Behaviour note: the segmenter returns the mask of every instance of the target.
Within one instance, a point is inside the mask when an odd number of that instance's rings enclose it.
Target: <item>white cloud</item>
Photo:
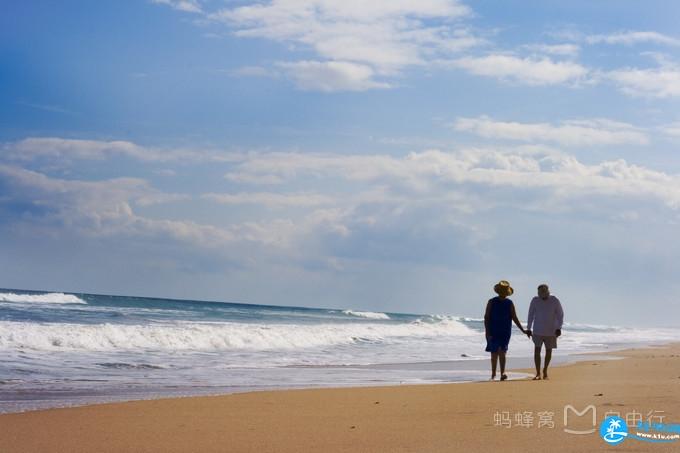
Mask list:
[[[605,73],[607,77],[616,83],[623,92],[632,96],[640,97],[661,98],[680,97],[680,67],[674,66],[661,66],[663,67],[649,69],[629,68],[625,68],[612,71]]]
[[[448,56],[485,43],[485,40],[474,35],[457,21],[472,14],[470,9],[457,0],[394,0],[387,2],[366,2],[355,0],[340,2],[332,0],[273,0],[264,3],[226,8],[206,14],[210,20],[226,24],[239,37],[268,39],[288,45],[293,50],[311,50],[316,56],[309,61],[281,62],[281,66],[297,69],[289,72],[303,89],[319,89],[323,91],[335,91],[346,85],[348,90],[384,88],[389,85],[371,80],[372,75],[396,76],[403,68],[414,65],[425,65],[437,58]],[[332,77],[346,77],[349,71],[360,79],[360,83],[340,83],[329,89],[327,85],[318,83],[315,75],[311,83],[307,80],[309,71],[332,71]],[[304,71],[301,84],[300,71]]]
[[[202,9],[199,0],[151,0],[153,3],[166,5],[180,11],[192,13],[202,13]]]
[[[297,207],[313,209],[320,206],[338,207],[353,203],[378,202],[397,199],[407,203],[409,193],[417,198],[426,194],[441,196],[440,190],[451,185],[483,184],[492,187],[501,185],[549,188],[557,192],[611,189],[610,194],[637,196],[651,194],[673,206],[680,200],[680,186],[677,175],[668,175],[618,160],[589,165],[579,162],[572,156],[545,147],[523,146],[504,150],[476,148],[450,152],[435,150],[413,152],[401,157],[388,154],[329,154],[285,152],[268,153],[258,152],[243,153],[224,161],[227,180],[244,185],[276,184],[284,189],[295,180],[295,190],[278,190],[274,193],[241,191],[232,193],[206,193],[203,198],[230,205],[252,204],[273,207]],[[102,210],[119,213],[132,212],[134,206],[142,207],[148,204],[186,200],[186,195],[163,193],[149,186],[146,181],[133,178],[123,178],[105,181],[75,181],[50,178],[45,175],[9,165],[2,165],[4,176],[40,192],[39,200],[45,194],[53,194],[48,199],[59,199],[62,212],[67,206],[83,207],[82,213],[73,218],[88,218],[87,212],[98,213]],[[458,119],[454,127],[483,136],[531,142],[552,142],[564,145],[604,145],[630,143],[643,144],[649,139],[645,133],[629,124],[600,119],[566,121],[558,124],[503,122],[486,117]],[[49,144],[61,144],[64,148],[35,146],[41,143],[28,140],[16,142],[27,146],[18,150],[50,150],[58,157],[74,153],[83,158],[105,158],[112,148],[135,156],[147,149],[130,142],[103,142],[76,140],[49,139]],[[349,183],[353,188],[348,194],[338,195],[318,185],[329,178]],[[678,132],[673,124],[661,128],[671,135]]]
[[[101,181],[88,181],[57,179],[48,177],[44,174],[8,165],[0,165],[0,173],[6,185],[6,189],[13,200],[29,207],[33,210],[47,212],[46,216],[61,224],[87,233],[108,234],[135,226],[137,219],[133,213],[133,206],[141,206],[185,200],[188,196],[181,194],[167,194],[154,189],[144,180],[137,178],[119,178]]]
[[[523,214],[548,216],[567,212],[586,213],[605,222],[626,221],[619,213],[633,210],[646,220],[650,205],[662,218],[667,207],[671,216],[680,208],[680,177],[618,160],[586,164],[569,155],[539,146],[522,146],[503,149],[475,148],[446,152],[434,149],[400,155],[367,154],[251,152],[243,154],[240,160],[224,164],[230,184],[238,183],[238,190],[194,196],[223,206],[200,203],[182,203],[186,195],[164,193],[137,177],[90,181],[60,179],[8,165],[0,165],[0,184],[4,196],[0,201],[2,228],[13,223],[22,234],[66,232],[125,243],[141,239],[145,243],[174,247],[182,253],[196,253],[222,262],[236,260],[245,267],[283,263],[291,268],[341,259],[350,266],[353,260],[422,263],[450,266],[492,244],[499,233],[488,220],[501,210],[514,213],[521,224]],[[144,209],[148,204],[178,202],[172,209]],[[277,191],[263,191],[254,184],[277,182]],[[567,229],[575,217],[560,217]],[[192,220],[198,217],[212,219],[201,223]]]
[[[315,50],[320,57],[332,60],[352,61],[373,65],[384,70],[393,70],[407,65],[420,63],[431,50],[455,51],[479,44],[480,40],[473,37],[464,30],[450,27],[450,21],[470,14],[470,9],[455,0],[395,0],[387,2],[366,2],[355,0],[340,2],[329,0],[312,0],[303,2],[296,0],[274,0],[265,3],[220,10],[210,15],[212,19],[225,22],[234,28],[236,36],[264,38],[282,42],[302,44]],[[424,21],[440,20],[441,24],[429,25]]]
[[[185,200],[190,198],[183,194],[167,194],[154,189],[144,180],[136,178],[121,178],[97,181],[68,180],[49,177],[43,174],[12,166],[0,165],[0,179],[4,182],[6,193],[11,201],[23,207],[21,212],[13,212],[14,221],[33,227],[44,227],[51,233],[58,232],[60,228],[83,235],[98,237],[125,237],[164,238],[184,242],[211,250],[222,247],[248,243],[252,246],[270,246],[286,248],[297,234],[305,234],[306,229],[288,219],[275,219],[267,221],[248,221],[223,227],[197,223],[191,220],[179,220],[159,219],[142,216],[136,212],[137,208],[153,204]],[[307,225],[310,229],[316,225]]]
[[[523,58],[510,55],[493,54],[482,57],[462,57],[451,62],[454,66],[462,68],[473,74],[528,85],[553,85],[579,81],[588,74],[588,69],[576,63],[568,61],[554,61],[549,58],[535,58],[531,57]]]
[[[618,33],[590,35],[585,37],[585,41],[590,44],[599,44],[597,43],[632,45],[639,43],[652,43],[673,46],[680,46],[680,39],[652,31],[623,31]]]
[[[363,91],[378,88],[389,88],[390,85],[384,82],[379,82],[373,79],[374,71],[370,66],[343,61],[299,61],[292,63],[280,63],[279,65],[295,82],[299,89],[328,92],[341,91]]]
[[[653,31],[632,30],[587,35],[575,30],[556,31],[549,34],[560,39],[574,41],[555,44],[537,43],[517,46],[518,54],[497,52],[484,55],[457,55],[489,42],[462,22],[473,15],[472,10],[459,0],[395,0],[387,2],[377,2],[322,0],[265,0],[259,3],[205,10],[197,0],[152,0],[187,12],[201,13],[207,21],[224,24],[233,35],[244,38],[268,39],[285,45],[289,51],[307,54],[303,60],[280,61],[265,65],[246,66],[229,71],[232,76],[270,77],[287,76],[302,90],[329,92],[384,89],[396,86],[393,80],[410,67],[456,67],[475,75],[530,86],[597,83],[604,79],[615,82],[620,90],[632,96],[660,98],[680,96],[680,70],[675,66],[666,64],[654,69],[624,68],[608,71],[590,69],[575,61],[580,51],[579,43],[635,45],[640,42],[680,47],[680,38]]]
[[[487,138],[506,139],[537,143],[550,142],[568,146],[617,145],[644,145],[649,143],[649,139],[645,132],[629,124],[602,119],[575,120],[565,121],[558,125],[554,125],[547,123],[528,123],[497,121],[485,116],[474,118],[458,118],[453,125],[456,130],[469,132]]]
[[[30,137],[14,142],[9,142],[2,144],[3,158],[18,161],[28,161],[41,158],[62,161],[70,159],[100,160],[116,156],[122,156],[146,162],[167,162],[171,161],[186,162],[228,162],[240,159],[239,155],[235,153],[175,148],[169,149],[146,147],[127,141],[113,141],[69,139],[54,137]]]
[[[522,46],[524,48],[532,52],[543,54],[558,55],[563,56],[574,57],[578,56],[580,49],[579,45],[568,43],[563,44],[530,44]]]
[[[674,122],[676,123],[672,123],[659,127],[659,130],[665,135],[672,138],[680,138],[680,122]]]
[[[145,195],[141,195],[135,198],[134,202],[137,206],[141,206],[141,207],[164,203],[169,203],[189,200],[193,197],[187,194],[177,194],[165,193],[158,191],[149,191],[149,193]]]
[[[332,197],[316,193],[303,192],[301,193],[284,193],[266,192],[242,193],[208,193],[201,195],[201,198],[223,204],[235,205],[252,204],[261,205],[274,208],[296,207],[308,207],[333,204],[335,199]]]
[[[144,160],[153,160],[159,158],[155,152],[147,152],[143,147],[127,141],[102,141],[58,138],[54,137],[37,138],[29,137],[16,142],[6,143],[2,146],[9,157],[21,160],[29,160],[39,157],[58,159],[70,158],[77,159],[102,159],[115,155],[124,155]]]
[[[510,187],[537,190],[537,196],[551,200],[555,197],[565,199],[589,195],[637,199],[641,197],[661,201],[674,209],[680,207],[680,177],[630,164],[620,159],[588,165],[580,162],[572,156],[553,152],[505,152],[481,149],[453,152],[432,150],[409,154],[403,157],[384,155],[358,155],[275,153],[251,155],[232,170],[229,175],[239,174],[252,181],[270,178],[282,183],[304,180],[321,180],[334,177],[357,183],[383,184],[398,192],[413,193],[414,200],[427,194],[436,194],[453,184],[462,188],[471,184],[492,187]],[[519,198],[516,202],[518,209],[525,209]],[[485,206],[493,206],[493,200],[486,200]],[[513,191],[504,192],[512,201]]]

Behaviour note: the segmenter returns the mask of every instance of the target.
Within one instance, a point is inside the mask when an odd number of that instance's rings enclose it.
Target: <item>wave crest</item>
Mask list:
[[[34,294],[0,293],[0,302],[29,303],[43,303],[66,304],[87,304],[87,302],[72,294],[56,293]]]
[[[209,351],[232,350],[269,350],[309,348],[369,342],[374,343],[389,343],[410,341],[417,338],[447,337],[479,335],[471,329],[456,321],[449,320],[436,323],[379,324],[375,323],[342,323],[307,325],[295,324],[202,323],[190,322],[145,325],[105,324],[94,325],[57,323],[37,323],[0,321],[0,349],[69,350],[101,351],[112,350],[144,351],[157,350]]]
[[[360,311],[355,311],[350,309],[342,310],[342,313],[347,315],[365,318],[372,319],[392,319],[385,313],[380,312]]]

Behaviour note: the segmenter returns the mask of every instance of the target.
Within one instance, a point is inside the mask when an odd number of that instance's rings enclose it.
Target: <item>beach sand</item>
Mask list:
[[[640,413],[645,420],[649,413],[665,416],[664,423],[680,423],[680,344],[661,347],[630,350],[613,354],[625,358],[621,360],[587,360],[553,368],[549,381],[523,380],[500,382],[271,391],[204,397],[195,397],[118,403],[0,415],[0,452],[363,452],[542,452],[643,451],[647,452],[680,451],[680,441],[664,445],[629,439],[616,446],[607,446],[598,434],[575,435],[564,432],[564,406],[570,404],[580,411],[593,404],[597,411],[597,427],[608,411],[618,412],[624,418]],[[592,429],[592,414],[579,417],[570,412],[567,427],[576,430]],[[495,426],[503,417],[503,411],[511,417],[512,427]],[[534,419],[523,418],[526,426],[516,425],[516,413],[526,413]],[[543,413],[545,424],[539,427],[539,413],[554,412],[553,418]],[[500,420],[493,420],[498,411]]]

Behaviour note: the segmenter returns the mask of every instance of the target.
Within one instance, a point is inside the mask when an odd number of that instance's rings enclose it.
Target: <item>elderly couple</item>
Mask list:
[[[535,380],[548,379],[548,369],[553,349],[557,347],[557,339],[561,334],[561,329],[563,322],[563,309],[558,298],[550,294],[548,285],[542,284],[538,286],[538,297],[534,297],[530,304],[527,322],[527,331],[523,328],[516,314],[514,304],[508,297],[514,293],[513,289],[507,281],[503,280],[494,286],[494,290],[498,296],[489,300],[486,307],[484,321],[487,344],[486,351],[491,353],[492,381],[496,376],[497,364],[500,360],[501,381],[508,379],[505,373],[506,355],[511,335],[513,321],[524,334],[533,339],[535,347],[534,356],[536,371]],[[544,344],[546,349],[542,378],[541,375],[541,349]]]

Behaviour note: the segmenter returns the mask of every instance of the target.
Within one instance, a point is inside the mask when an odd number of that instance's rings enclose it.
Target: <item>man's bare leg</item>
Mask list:
[[[506,373],[505,375],[506,357],[506,352],[504,351],[499,351],[498,355],[499,355],[500,366],[501,380],[506,380],[507,378]]]
[[[551,348],[546,348],[545,360],[544,364],[543,373],[543,379],[548,379],[548,374],[547,372],[549,364],[551,360],[552,350]]]
[[[534,354],[534,359],[536,371],[536,376],[532,379],[536,380],[540,380],[541,378],[540,370],[541,366],[541,347],[535,347]]]
[[[491,380],[495,379],[498,359],[498,353],[491,353],[491,361],[492,373]]]

